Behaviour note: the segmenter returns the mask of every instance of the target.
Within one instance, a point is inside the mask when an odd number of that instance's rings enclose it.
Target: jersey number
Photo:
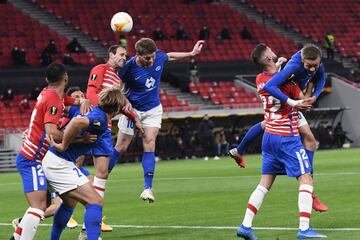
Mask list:
[[[266,115],[271,119],[277,119],[281,118],[281,116],[280,114],[276,114],[276,112],[280,109],[281,105],[281,104],[280,100],[272,96],[269,96],[267,99],[266,97],[261,95],[261,97],[265,111],[268,105],[274,105],[269,109],[270,113],[270,116],[267,112]]]

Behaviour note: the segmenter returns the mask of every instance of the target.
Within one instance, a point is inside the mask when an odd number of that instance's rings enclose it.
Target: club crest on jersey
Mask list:
[[[57,107],[53,106],[50,108],[50,114],[52,115],[56,115],[58,111]]]
[[[95,73],[91,75],[90,79],[92,80],[96,80],[97,76],[97,74]]]
[[[157,66],[155,70],[155,71],[159,71],[161,68],[161,66]]]
[[[101,125],[102,124],[98,121],[94,121],[93,124],[95,126],[100,127]]]

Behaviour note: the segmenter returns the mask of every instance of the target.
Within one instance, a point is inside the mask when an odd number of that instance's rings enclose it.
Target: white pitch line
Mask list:
[[[232,229],[236,229],[239,227],[221,226],[161,226],[141,225],[108,225],[114,228],[137,228],[158,229],[204,229],[221,230]],[[299,229],[297,228],[275,227],[253,227],[253,229],[258,230],[266,230],[285,231],[294,231]],[[316,230],[325,231],[360,231],[360,228],[315,228]],[[0,223],[0,226],[12,226],[12,224],[10,223]],[[40,224],[40,226],[45,227],[49,227],[53,225],[51,224]]]

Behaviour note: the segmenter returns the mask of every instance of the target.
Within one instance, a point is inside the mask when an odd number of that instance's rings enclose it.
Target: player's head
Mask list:
[[[115,68],[119,68],[124,66],[126,60],[126,56],[127,52],[125,48],[123,46],[119,45],[113,45],[109,47],[108,52],[108,64]]]
[[[254,63],[259,65],[263,68],[267,66],[272,66],[277,61],[277,57],[275,53],[272,50],[272,49],[265,44],[264,43],[260,43],[255,47],[251,53],[251,58]]]
[[[314,73],[317,71],[320,66],[322,54],[321,50],[316,45],[312,44],[308,44],[304,46],[301,51],[301,56],[304,68],[309,72]]]
[[[103,110],[106,114],[114,115],[118,114],[125,103],[125,97],[120,88],[116,87],[111,87],[113,88],[107,88],[103,90],[99,93],[99,102],[98,107]]]
[[[136,42],[135,45],[135,49],[138,56],[137,57],[138,60],[142,67],[148,67],[152,66],[155,60],[155,53],[157,49],[156,43],[151,39],[149,38],[142,38]]]
[[[80,87],[76,86],[72,86],[74,87],[69,87],[67,91],[66,90],[66,95],[70,96],[71,97],[78,99],[79,98],[84,98],[84,94],[81,90]]]
[[[67,72],[65,65],[58,63],[52,63],[47,67],[46,72],[46,81],[47,81],[49,85],[59,85],[64,82],[65,84],[66,85],[68,81],[68,77]]]

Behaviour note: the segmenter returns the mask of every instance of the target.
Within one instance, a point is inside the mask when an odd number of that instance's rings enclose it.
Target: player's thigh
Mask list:
[[[131,142],[134,135],[134,134],[133,130],[132,132],[125,133],[121,131],[120,126],[119,129],[117,136],[117,140],[115,146],[116,150],[123,153],[126,151]]]
[[[62,198],[65,199],[69,198],[77,201],[81,203],[86,206],[88,204],[96,204],[103,205],[103,201],[99,194],[95,191],[92,185],[89,181],[88,183],[82,185],[71,191],[67,192],[62,195]]]
[[[304,174],[312,172],[312,167],[310,163],[305,149],[301,141],[300,136],[293,136],[291,137],[282,137],[281,143],[278,147],[277,153],[277,159],[284,164],[286,170],[286,174],[290,177],[298,177]]]
[[[40,190],[42,191],[35,191],[26,193],[26,198],[30,206],[34,208],[40,209],[44,211],[45,211],[47,203],[47,191],[46,191]]]
[[[317,146],[316,140],[308,124],[304,125],[303,124],[300,128],[299,126],[299,132],[303,140],[304,147],[309,150],[314,151],[316,150],[316,146]]]

